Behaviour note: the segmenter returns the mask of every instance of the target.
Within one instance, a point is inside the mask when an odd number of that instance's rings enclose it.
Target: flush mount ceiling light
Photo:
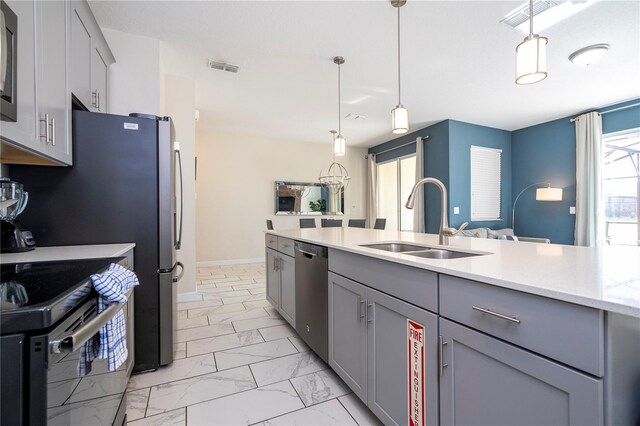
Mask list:
[[[530,8],[529,15],[529,35],[516,47],[516,84],[524,85],[539,82],[547,77],[546,48],[549,39],[533,33],[533,17],[534,13],[533,0],[530,0],[529,4]]]
[[[398,56],[398,105],[391,111],[392,117],[392,132],[395,134],[403,134],[409,131],[408,116],[408,110],[401,104],[401,78],[400,55],[400,8],[406,4],[406,0],[390,0],[392,6],[398,9],[397,19],[398,23],[397,28],[397,34],[398,48],[397,52]]]
[[[598,61],[606,54],[610,47],[610,45],[606,44],[597,44],[589,46],[580,49],[574,52],[569,56],[569,60],[576,65],[581,66],[588,66]]]
[[[337,135],[334,135],[334,154],[337,156],[344,156],[346,152],[346,141],[341,132],[341,70],[340,66],[345,62],[344,58],[340,56],[333,57],[333,61],[338,67],[338,131]]]

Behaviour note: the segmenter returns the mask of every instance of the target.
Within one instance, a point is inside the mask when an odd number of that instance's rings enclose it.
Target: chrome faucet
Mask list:
[[[456,235],[468,225],[468,222],[464,222],[459,229],[448,227],[447,192],[445,185],[439,180],[435,178],[428,177],[420,180],[415,184],[407,201],[405,207],[408,209],[413,209],[415,194],[418,188],[425,183],[431,183],[440,189],[441,197],[441,217],[439,233],[439,245],[449,245],[449,238]]]

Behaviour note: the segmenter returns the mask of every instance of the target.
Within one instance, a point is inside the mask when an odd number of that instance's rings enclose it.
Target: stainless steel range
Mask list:
[[[125,419],[126,407],[125,391],[133,365],[133,295],[131,291],[126,305],[114,305],[97,315],[97,296],[89,276],[106,271],[112,262],[127,266],[127,258],[7,264],[1,265],[0,308],[0,374],[2,378],[0,382],[0,425],[55,425],[122,424]],[[95,359],[90,374],[82,377],[78,374],[79,353],[84,343],[121,309],[126,312],[128,358],[117,371],[108,372],[106,360]]]

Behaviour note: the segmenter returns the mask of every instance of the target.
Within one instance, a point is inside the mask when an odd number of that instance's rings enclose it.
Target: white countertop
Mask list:
[[[544,244],[461,237],[451,239],[448,249],[474,252],[486,252],[491,254],[457,259],[427,259],[358,246],[364,243],[400,241],[438,247],[438,235],[353,228],[312,228],[275,231],[265,231],[268,233],[385,260],[459,277],[484,282],[498,286],[635,317],[640,317],[640,248],[627,246],[609,246],[601,248],[590,248],[552,244]]]
[[[20,253],[4,253],[0,255],[0,264],[50,261],[69,260],[99,258],[104,258],[121,256],[131,249],[135,247],[135,243],[125,243],[121,244],[85,245],[71,246],[37,247],[32,251]]]

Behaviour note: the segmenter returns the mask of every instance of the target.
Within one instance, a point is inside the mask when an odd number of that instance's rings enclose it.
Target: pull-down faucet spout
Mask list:
[[[415,201],[415,194],[420,186],[426,183],[430,183],[439,188],[441,195],[441,216],[439,234],[439,245],[448,245],[450,237],[454,236],[468,225],[468,222],[463,223],[459,229],[449,227],[448,223],[447,194],[447,190],[444,184],[436,178],[427,177],[418,181],[414,186],[406,203],[405,207],[408,209],[413,209]]]

